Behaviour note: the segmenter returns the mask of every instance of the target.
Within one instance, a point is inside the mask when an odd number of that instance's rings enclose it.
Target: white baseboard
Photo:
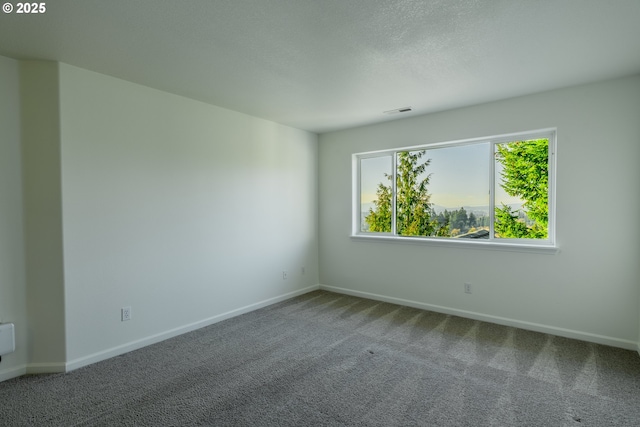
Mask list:
[[[37,374],[58,373],[62,373],[66,372],[66,364],[62,362],[60,363],[31,363],[27,365],[26,374]]]
[[[139,349],[194,330],[211,325],[230,318],[256,310],[315,290],[319,290],[320,285],[314,285],[255,303],[205,319],[144,338],[115,347],[67,362],[64,367],[63,371],[70,371],[95,363],[132,351]],[[31,373],[31,364],[27,372]]]
[[[10,368],[4,370],[0,370],[0,382],[4,381],[24,375],[27,373],[27,366],[25,365],[21,365],[16,367]]]
[[[632,341],[563,328],[496,316],[452,308],[429,304],[382,295],[325,285],[320,284],[320,289],[343,294],[349,295],[396,304],[421,309],[468,318],[528,330],[590,342],[622,348],[630,350],[637,350],[640,355],[640,343]]]

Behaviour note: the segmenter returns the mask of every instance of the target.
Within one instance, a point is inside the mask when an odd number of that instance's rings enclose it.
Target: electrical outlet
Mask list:
[[[288,278],[288,270],[287,272],[286,270],[282,272],[282,278],[283,280],[287,280]]]
[[[464,285],[464,292],[468,294],[472,294],[471,283],[465,282]]]
[[[130,305],[129,307],[125,307],[121,308],[121,321],[126,321],[131,320],[132,316],[132,313]]]
[[[303,267],[305,266],[301,267],[301,274],[304,275],[305,275],[306,271],[305,267]]]

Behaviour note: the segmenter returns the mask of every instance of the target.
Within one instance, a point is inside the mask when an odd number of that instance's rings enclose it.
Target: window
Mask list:
[[[524,133],[357,154],[353,155],[354,173],[354,202],[353,235],[359,237],[467,244],[502,245],[529,247],[555,247],[555,240],[553,190],[555,157],[555,129]]]

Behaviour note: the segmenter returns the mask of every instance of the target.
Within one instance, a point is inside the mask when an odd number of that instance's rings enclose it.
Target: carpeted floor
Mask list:
[[[323,291],[317,291],[168,340],[67,374],[28,376],[0,383],[0,426],[189,426],[193,425],[228,426],[640,426],[640,357],[635,352]]]

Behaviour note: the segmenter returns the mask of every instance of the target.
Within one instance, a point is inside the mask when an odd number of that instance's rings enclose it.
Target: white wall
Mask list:
[[[16,352],[5,356],[0,366],[0,381],[29,372],[54,372],[77,368],[318,287],[317,211],[318,163],[317,135],[62,64],[43,61],[16,61],[0,56],[0,321],[16,323]],[[132,306],[133,320],[120,322],[120,307]],[[282,270],[288,270],[288,280],[282,279]]]
[[[0,381],[10,377],[24,374],[27,360],[27,327],[26,286],[24,263],[22,178],[19,111],[20,107],[19,82],[19,63],[12,59],[0,57],[0,322],[15,323],[16,351],[3,357],[0,366]]]
[[[434,307],[439,310],[635,349],[639,334],[639,282],[640,239],[637,230],[637,218],[640,211],[640,166],[640,76],[559,90],[482,105],[321,135],[319,144],[320,164],[319,232],[320,240],[320,283],[346,292],[404,300],[417,306]],[[561,252],[554,255],[378,242],[363,242],[350,239],[351,211],[351,153],[538,129],[557,126],[557,239]],[[473,295],[463,294],[464,281],[470,281],[474,287]]]
[[[28,372],[40,372],[63,371],[66,358],[64,324],[65,320],[64,281],[62,242],[62,226],[60,156],[59,92],[58,88],[59,68],[57,63],[45,61],[21,61],[20,66],[20,110],[23,182],[25,237],[26,288],[29,331],[28,343],[29,361]]]
[[[0,380],[29,371],[75,368],[155,341],[291,293],[303,292],[319,282],[348,292],[389,297],[477,317],[494,319],[631,348],[640,340],[640,240],[633,228],[623,229],[640,209],[640,167],[640,77],[622,79],[322,135],[320,145],[312,134],[62,64],[35,61],[22,62],[0,58],[0,320],[16,323],[17,350],[0,363]],[[350,239],[351,153],[363,151],[534,129],[558,126],[558,241],[562,252],[553,256],[398,244],[356,242]],[[120,323],[120,306],[133,307],[133,320]],[[474,283],[474,295],[462,294],[463,281]],[[282,269],[289,270],[290,280],[281,280]],[[606,210],[620,209],[610,221]]]
[[[67,358],[70,367],[76,367],[211,321],[225,313],[318,285],[317,219],[317,135],[66,65],[60,65],[62,181]],[[132,306],[133,320],[120,322],[120,307]],[[289,280],[282,280],[282,270],[289,270]]]

